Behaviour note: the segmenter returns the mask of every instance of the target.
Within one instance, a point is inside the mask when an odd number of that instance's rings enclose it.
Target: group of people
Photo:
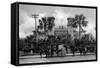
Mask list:
[[[42,44],[40,48],[39,47],[40,52],[39,50],[41,58],[44,53],[46,56],[47,57],[59,56],[64,57],[65,56],[69,53],[73,54],[72,55],[72,56],[76,56],[75,55],[77,52],[81,54],[79,55],[86,55],[87,51],[88,51],[87,47],[86,47],[83,45],[75,46],[77,45],[72,45],[68,47],[65,47],[65,44],[61,43],[57,45],[52,45],[48,46],[48,44],[43,45],[44,47],[43,49]]]
[[[64,44],[59,44],[61,45],[53,46],[48,46],[45,48],[40,47],[39,49],[40,51],[40,56],[42,57],[43,54],[45,54],[47,58],[48,57],[61,56],[63,57],[66,56],[66,47],[65,49]]]

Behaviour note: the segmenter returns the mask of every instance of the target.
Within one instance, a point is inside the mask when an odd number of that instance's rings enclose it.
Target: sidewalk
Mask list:
[[[80,56],[72,56],[60,57],[56,57],[44,58],[40,58],[40,56],[38,55],[36,56],[26,56],[20,57],[19,62],[19,64],[34,63],[41,63],[52,62],[56,62],[69,61],[75,61],[88,60],[96,60],[96,56],[94,55]],[[44,56],[45,56],[45,55],[44,54]]]
[[[41,58],[40,55],[32,55],[28,56],[19,56],[19,59],[32,58]],[[65,57],[69,56],[73,56],[73,54],[72,53],[68,53],[68,55],[67,53]],[[96,55],[93,53],[88,53],[85,55]],[[75,56],[80,56],[80,53],[75,53]],[[43,59],[46,55],[42,55]],[[58,56],[53,56],[56,57]]]

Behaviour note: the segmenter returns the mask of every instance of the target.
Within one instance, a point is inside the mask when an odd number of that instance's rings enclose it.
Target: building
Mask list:
[[[55,36],[63,36],[67,37],[68,32],[67,28],[63,26],[58,26],[60,27],[55,28],[54,33]]]

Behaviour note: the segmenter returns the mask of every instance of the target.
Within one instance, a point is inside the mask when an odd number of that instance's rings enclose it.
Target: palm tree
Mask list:
[[[82,32],[85,32],[82,27],[86,27],[88,22],[89,21],[85,21],[86,17],[82,14],[78,15],[77,14],[74,18],[72,17],[67,18],[68,22],[67,26],[71,26],[71,27],[75,28],[79,27],[79,39],[80,41],[80,36]]]
[[[54,20],[56,19],[53,17],[49,17],[47,18],[48,24],[48,30],[51,31],[52,31],[52,30],[55,25]]]
[[[55,18],[53,17],[41,17],[43,18],[39,19],[39,24],[37,32],[38,31],[38,34],[43,34],[45,38],[45,41],[47,37],[49,32],[51,32],[55,24],[54,22]],[[49,42],[47,42],[51,47],[51,44],[49,44],[50,38],[49,41],[47,40]],[[39,30],[43,30],[43,32],[40,32]],[[48,38],[49,38],[49,37],[48,36]],[[45,42],[45,44],[46,44],[46,43]],[[43,45],[43,47],[44,47],[44,46]]]
[[[46,38],[46,36],[49,31],[53,31],[52,30],[55,24],[54,23],[55,18],[53,17],[42,17],[42,19],[39,19],[39,20],[38,33],[39,31],[39,30],[43,30],[45,32],[43,32],[45,36],[45,40]]]

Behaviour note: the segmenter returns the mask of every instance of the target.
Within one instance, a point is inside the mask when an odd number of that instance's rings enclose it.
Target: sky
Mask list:
[[[75,17],[76,14],[82,14],[86,17],[86,21],[88,21],[88,23],[87,27],[83,28],[86,30],[86,33],[90,33],[91,34],[95,37],[95,30],[96,24],[95,26],[96,22],[96,11],[95,9],[85,8],[68,7],[64,7],[52,6],[47,6],[33,5],[28,5],[20,4],[19,7],[19,36],[20,38],[24,38],[29,35],[30,35],[34,34],[32,32],[35,28],[35,21],[33,17],[32,19],[32,15],[34,14],[38,14],[39,15],[37,19],[37,25],[39,25],[38,20],[39,19],[41,19],[41,17],[48,16],[54,16],[55,18],[55,27],[60,26],[66,26],[67,28],[67,22],[68,24],[67,18],[70,17]]]

